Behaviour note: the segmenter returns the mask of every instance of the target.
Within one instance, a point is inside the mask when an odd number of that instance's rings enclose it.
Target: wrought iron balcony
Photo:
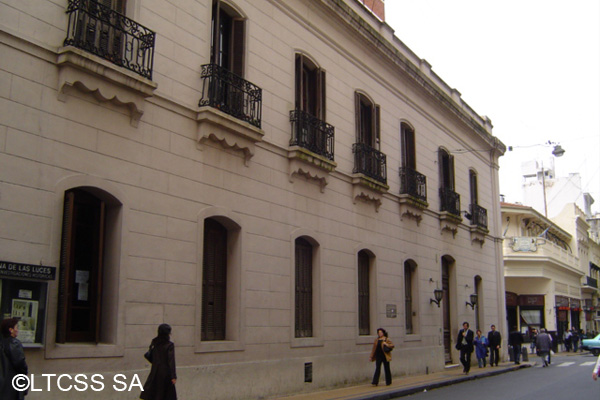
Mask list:
[[[261,127],[262,98],[262,89],[224,68],[214,64],[207,64],[202,66],[201,78],[203,79],[202,92],[202,96],[198,106],[208,106],[216,108],[225,113],[259,128]]]
[[[69,0],[67,11],[68,16],[68,27],[67,36],[64,42],[64,46],[74,46],[107,60],[116,65],[123,67],[151,80],[152,74],[155,39],[155,33],[147,28],[108,7],[93,0]]]
[[[488,226],[487,211],[486,209],[476,204],[470,204],[470,216],[471,224],[482,228],[487,229]]]
[[[452,190],[448,188],[439,188],[440,198],[440,211],[445,211],[460,218],[460,195]]]
[[[355,143],[353,146],[353,150],[355,161],[353,173],[360,173],[366,176],[384,184],[387,184],[386,162],[386,155],[383,153],[363,143]]]
[[[332,161],[334,160],[334,127],[303,111],[299,110],[292,110],[290,113],[290,120],[292,123],[292,137],[290,141],[290,146],[298,146],[306,149],[314,153],[324,157]]]
[[[597,290],[598,286],[598,280],[590,277],[591,276],[586,276],[586,285],[590,287],[596,288]]]
[[[401,167],[399,171],[400,179],[400,194],[407,194],[415,198],[424,202],[427,202],[427,197],[426,176],[422,174],[411,168],[405,167]]]

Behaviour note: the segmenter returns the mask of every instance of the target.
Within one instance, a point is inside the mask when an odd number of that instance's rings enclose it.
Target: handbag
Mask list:
[[[386,341],[383,342],[382,348],[385,353],[390,353],[393,349],[393,344],[390,343],[388,344],[387,338]]]
[[[152,350],[153,350],[152,346],[150,346],[148,351],[144,354],[144,358],[151,363],[152,363],[153,358],[153,354]]]

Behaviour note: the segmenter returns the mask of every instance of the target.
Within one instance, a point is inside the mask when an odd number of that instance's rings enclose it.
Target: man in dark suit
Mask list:
[[[473,331],[469,329],[469,323],[464,321],[463,325],[463,329],[460,330],[456,341],[456,349],[460,351],[460,360],[463,366],[463,373],[468,374],[470,370],[471,356],[472,351],[473,353],[473,345],[474,335]]]
[[[494,366],[494,364],[498,367],[499,357],[499,350],[501,346],[501,342],[502,340],[500,332],[496,330],[495,325],[491,325],[491,330],[488,334],[488,345],[490,349],[490,366]]]
[[[509,345],[512,346],[513,353],[514,359],[514,363],[518,365],[520,364],[520,358],[522,345],[524,341],[523,336],[517,329],[517,326],[514,326],[512,331],[509,335]]]

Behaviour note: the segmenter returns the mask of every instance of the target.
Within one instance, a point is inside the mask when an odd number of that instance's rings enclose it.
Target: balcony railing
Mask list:
[[[64,46],[74,46],[107,60],[116,65],[123,67],[151,80],[152,74],[155,37],[154,32],[108,7],[93,0],[69,0],[67,11],[68,17],[68,27],[67,36],[64,42]]]
[[[290,113],[290,120],[292,123],[292,137],[290,141],[290,146],[298,146],[306,149],[314,153],[324,157],[332,161],[334,160],[334,127],[303,111],[299,110],[292,110]]]
[[[407,194],[420,200],[426,203],[427,199],[427,195],[426,176],[422,174],[411,168],[405,167],[401,167],[399,171],[400,179],[400,194]]]
[[[384,184],[387,184],[386,162],[386,155],[375,149],[363,143],[355,143],[353,146],[353,150],[355,161],[353,173],[360,173],[366,176]]]
[[[476,204],[470,204],[470,208],[471,220],[472,225],[475,225],[482,228],[487,229],[488,226],[487,211],[486,209]]]
[[[439,188],[440,198],[440,211],[445,211],[456,216],[460,217],[460,195],[452,190],[448,188]]]
[[[262,89],[224,68],[214,64],[207,64],[202,66],[201,78],[203,79],[202,92],[202,96],[198,106],[208,106],[216,108],[225,113],[259,128],[261,127],[262,98]]]
[[[590,287],[596,288],[597,290],[598,286],[598,280],[590,277],[591,276],[586,276],[586,285]]]

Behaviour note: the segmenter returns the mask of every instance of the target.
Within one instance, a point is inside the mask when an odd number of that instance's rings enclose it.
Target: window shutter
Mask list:
[[[357,143],[363,143],[363,137],[361,115],[361,107],[360,94],[357,92],[355,92],[355,111],[356,137]]]
[[[202,303],[201,340],[209,341],[214,340],[226,340],[226,281],[227,277],[226,273],[227,269],[227,230],[219,223],[211,219],[206,219],[204,229],[203,270]]]
[[[64,200],[64,207],[61,246],[61,256],[60,261],[59,284],[58,307],[56,341],[58,343],[65,343],[66,339],[67,323],[67,311],[71,296],[69,284],[70,273],[72,266],[72,243],[74,202],[75,196],[74,192],[66,192]]]
[[[380,114],[381,114],[379,105],[375,105],[374,108],[373,128],[374,138],[374,143],[371,144],[375,149],[380,150]]]
[[[416,160],[415,137],[414,132],[409,126],[402,122],[401,126],[402,158],[402,166],[405,167],[410,168],[416,171]]]
[[[303,62],[303,54],[297,54],[295,60],[295,108],[298,110],[302,110],[302,100],[303,76],[302,70]]]
[[[101,310],[102,302],[103,276],[103,268],[104,260],[103,262],[104,244],[105,226],[106,206],[104,202],[101,202],[99,212],[100,213],[99,218],[98,236],[97,240],[98,252],[97,262],[95,276],[96,274],[96,287],[91,289],[96,291],[93,295],[93,299],[95,300],[95,330],[94,335],[96,344],[100,342],[100,338],[101,318],[102,314]]]
[[[212,17],[212,29],[211,52],[211,64],[219,64],[220,42],[220,1],[216,0],[213,4]]]
[[[367,253],[363,251],[358,253],[358,286],[359,308],[359,335],[370,335],[370,305],[369,274],[369,265],[370,261]]]
[[[412,290],[412,281],[413,269],[409,262],[405,262],[404,270],[405,276],[404,282],[405,284],[405,329],[407,334],[413,334],[412,303],[412,297],[413,299]]]
[[[449,188],[454,191],[455,190],[454,161],[454,156],[448,154],[448,164],[449,184]]]
[[[295,252],[296,263],[295,280],[295,337],[313,337],[312,314],[312,245],[303,238],[296,239]]]
[[[325,122],[326,120],[326,78],[325,71],[320,68],[317,72],[318,87],[317,88],[317,107],[318,105],[317,116],[318,118]]]
[[[472,170],[469,171],[470,176],[471,204],[478,204],[478,197],[477,178],[477,174]]]
[[[232,62],[231,71],[240,77],[244,77],[244,29],[245,21],[242,19],[233,19],[232,46],[231,52],[232,56]]]

